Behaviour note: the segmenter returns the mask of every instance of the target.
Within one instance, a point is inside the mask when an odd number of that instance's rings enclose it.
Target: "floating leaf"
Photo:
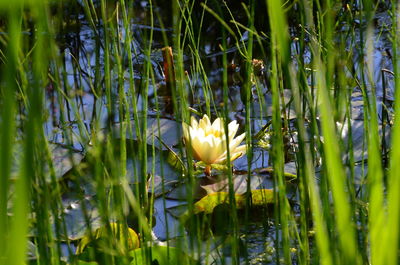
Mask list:
[[[168,193],[175,189],[175,188],[180,182],[176,180],[165,178],[164,179],[160,176],[155,174],[149,183],[149,187],[148,192],[154,194],[154,197],[157,198],[163,195],[164,194]]]
[[[247,192],[248,180],[248,175],[247,173],[245,174],[233,174],[232,179],[233,185],[233,189],[236,194],[243,194]],[[221,180],[220,181],[209,184],[204,184],[200,186],[205,190],[206,190],[207,194],[211,194],[215,192],[223,192],[221,191],[228,192],[229,190],[229,182],[228,178],[225,178]],[[250,190],[253,190],[259,187],[264,181],[265,177],[261,177],[256,175],[252,175],[250,178]]]
[[[264,94],[264,105],[263,103],[262,105],[260,101],[253,101],[251,110],[252,110],[251,116],[254,119],[262,117],[271,117],[273,112],[272,109],[273,104],[272,103],[272,94],[268,92]],[[282,94],[285,104],[286,117],[285,117],[283,113],[281,115],[282,118],[288,118],[290,120],[296,118],[296,113],[292,106],[290,108],[290,104],[292,97],[292,91],[289,89],[284,89]],[[280,110],[283,110],[282,106]]]
[[[192,194],[193,198],[196,199],[200,199],[206,195],[206,191],[199,186],[201,180],[200,178],[196,178],[194,179],[194,183],[192,186],[184,185],[178,185],[178,183],[176,183],[175,187],[167,193],[165,197],[169,199],[185,201],[187,201],[189,194]]]
[[[260,189],[258,190],[252,190],[251,192],[252,198],[252,206],[264,206],[269,203],[273,203],[274,199],[273,190],[269,189]]]
[[[148,118],[147,121],[146,140],[149,145],[153,145],[153,141],[155,146],[164,150],[166,149],[164,145],[158,140],[159,136],[166,145],[171,146],[178,144],[179,140],[179,135],[181,135],[180,131],[181,125],[175,121],[168,119],[161,119],[157,120],[156,118]],[[131,139],[136,140],[137,138],[135,128],[132,128],[133,135],[132,136],[128,129],[127,135],[127,139]],[[120,135],[120,124],[115,124],[114,131],[115,135]]]
[[[167,158],[167,162],[175,169],[186,174],[187,170],[184,163],[183,162],[178,154],[173,150],[168,145],[164,143],[162,139],[161,139],[157,136],[156,138],[159,140],[166,149],[168,151]]]
[[[133,259],[130,265],[154,264],[164,265],[173,264],[196,264],[196,262],[185,253],[179,249],[174,247],[160,246],[155,246],[145,249],[141,248],[131,251],[130,254]],[[149,259],[150,255],[149,251],[151,251],[151,260]]]
[[[272,174],[274,170],[273,167],[268,167],[264,168],[256,169],[255,172],[259,174]],[[287,172],[284,172],[284,176],[287,178],[292,179],[296,179],[297,177],[297,175]],[[286,165],[285,166],[286,168]]]
[[[84,160],[73,169],[66,173],[63,178],[63,192],[74,191],[82,189],[87,194],[94,195],[96,183],[93,182],[95,169],[101,164],[103,173],[114,171],[111,169],[120,166],[120,155],[119,144],[111,146],[113,150],[104,150],[104,154],[112,152],[113,156],[106,158],[93,156],[90,150]],[[161,151],[158,149],[153,150],[152,146],[147,145],[147,165],[152,165],[147,168],[147,176],[150,174],[156,178],[153,186],[149,187],[149,192],[154,192],[156,197],[162,195],[162,184],[164,184],[166,191],[171,190],[176,183],[182,169],[177,169],[181,164],[177,160],[175,169],[170,165],[174,163],[167,163],[171,156],[174,156],[170,149]],[[139,151],[138,148],[138,142],[133,140],[126,140],[126,152],[127,154],[125,163],[126,177],[131,185],[145,180],[142,176],[142,170],[143,162],[141,157],[137,155]],[[160,182],[163,178],[164,183]],[[108,185],[113,183],[104,183]],[[175,153],[175,158],[178,156]]]
[[[217,192],[208,195],[203,198],[199,201],[195,203],[194,208],[194,214],[199,214],[197,213],[203,212],[207,214],[211,214],[216,206],[221,205],[219,204],[229,203],[229,193],[227,192]],[[235,195],[236,200],[238,209],[240,207],[239,204],[241,196],[242,195]]]
[[[83,155],[82,154],[77,152],[71,151],[61,146],[54,144],[50,144],[49,146],[52,157],[53,163],[53,165],[55,169],[56,177],[59,178],[65,174],[68,171],[75,165],[79,164],[82,160],[83,159]]]
[[[48,149],[50,156],[52,165],[54,169],[56,178],[60,178],[74,166],[82,161],[83,157],[81,153],[62,146],[63,145],[50,143],[48,145]],[[13,149],[13,163],[11,173],[14,179],[19,173],[21,165],[23,150],[23,146],[21,142],[15,142]],[[42,160],[44,161],[46,178],[50,181],[49,168],[49,164],[47,160]]]
[[[64,205],[66,206],[64,210],[64,215],[66,226],[66,230],[67,236],[69,240],[76,240],[81,238],[84,236],[87,229],[87,222],[86,218],[89,218],[90,224],[93,229],[100,227],[100,216],[97,208],[92,203],[93,198],[88,198],[81,200],[73,200],[71,201],[67,200],[63,201]],[[85,204],[84,206],[81,204]]]
[[[353,143],[353,147],[354,161],[357,162],[368,158],[368,148],[367,143],[365,138],[365,134],[364,121],[362,120],[350,120],[351,126],[351,139]],[[348,123],[342,124],[337,123],[338,129],[341,133],[341,135],[346,144],[350,140],[350,136],[348,127]],[[391,134],[389,129],[385,131],[386,144],[386,148],[390,148],[390,142],[391,144],[390,138]],[[380,125],[378,126],[379,132],[379,137],[382,138],[382,126]],[[344,154],[344,158],[348,158],[348,154]]]
[[[86,261],[78,260],[77,265],[98,265],[98,263],[94,261]]]
[[[196,170],[195,174],[199,175],[204,173],[204,169],[209,165],[206,165],[203,161],[199,161],[195,163],[195,168],[199,170]],[[225,164],[210,164],[211,168],[216,170],[218,171],[225,172],[231,169]],[[233,158],[232,160],[234,160]]]
[[[126,243],[129,251],[139,247],[139,240],[138,236],[134,230],[128,227],[128,231],[127,238],[123,230],[124,229],[123,225],[115,223],[110,223],[110,227],[111,229],[112,235],[116,237],[118,243],[122,243],[120,245],[122,248]],[[92,236],[86,235],[82,238],[76,250],[77,255],[81,254],[87,246],[96,240],[104,240],[104,242],[108,241],[112,239],[107,233],[107,228],[104,226],[99,228],[94,232]]]
[[[229,192],[217,192],[208,195],[203,198],[199,201],[195,203],[194,208],[194,213],[197,214],[203,212],[206,214],[211,214],[216,206],[223,204],[229,204]],[[273,190],[267,189],[263,189],[259,190],[251,190],[251,196],[252,204],[255,206],[263,206],[270,203],[273,203]],[[235,194],[236,206],[237,209],[243,209],[246,204],[246,194]]]

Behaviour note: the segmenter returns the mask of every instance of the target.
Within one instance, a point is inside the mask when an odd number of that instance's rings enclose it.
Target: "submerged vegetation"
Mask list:
[[[307,0],[223,1],[212,0],[130,1],[81,0],[77,1],[16,0],[0,2],[0,264],[325,264],[355,264],[391,265],[400,263],[400,166],[400,134],[399,25],[400,6],[394,1],[376,0],[354,1]]]

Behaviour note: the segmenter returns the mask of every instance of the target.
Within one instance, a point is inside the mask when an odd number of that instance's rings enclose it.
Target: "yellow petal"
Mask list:
[[[233,139],[239,127],[239,123],[238,125],[235,119],[234,121],[233,121],[228,125],[229,133],[229,141],[231,142]]]
[[[229,131],[229,134],[234,133],[235,135],[238,129],[239,125],[236,120],[233,120],[233,121],[229,123],[228,127]]]
[[[183,131],[185,139],[191,139],[186,146],[191,147],[195,159],[200,160],[207,164],[212,164],[221,163],[227,159],[227,140],[229,140],[229,148],[231,155],[231,160],[233,160],[245,153],[246,149],[244,146],[237,147],[243,140],[246,134],[242,134],[235,138],[239,125],[235,120],[228,124],[228,135],[225,135],[224,128],[224,121],[220,118],[215,119],[211,125],[209,117],[205,114],[198,122],[194,117],[191,117],[191,127],[183,123]]]
[[[202,152],[201,148],[202,144],[199,138],[200,137],[195,137],[191,139],[192,152],[193,156],[196,160],[202,160]]]
[[[191,124],[192,128],[198,128],[198,123],[196,119],[194,119],[196,118],[192,116],[191,119]]]
[[[245,133],[244,133],[240,135],[234,139],[230,142],[230,147],[229,147],[231,152],[234,152],[236,148],[243,140],[245,136]]]
[[[238,147],[232,152],[231,157],[231,161],[232,161],[240,157],[245,154],[247,150],[247,146],[246,145],[242,145]]]
[[[213,159],[214,162],[212,163],[217,163],[214,161],[216,161],[222,157],[225,152],[226,154],[226,142],[223,138],[219,137],[213,137],[215,138],[214,143],[214,149],[215,155]]]
[[[184,134],[185,141],[190,142],[189,133],[189,125],[185,124],[187,123],[182,123],[183,131],[183,136]]]
[[[200,138],[205,137],[204,131],[200,129],[197,129],[189,128],[190,137],[193,138],[197,137]]]
[[[201,160],[207,164],[212,164],[215,159],[216,154],[215,153],[216,150],[215,149],[213,145],[212,138],[213,140],[213,135],[211,135],[209,136],[204,138],[204,141],[202,141],[200,149],[201,155]]]
[[[221,149],[223,146],[219,137],[215,137],[215,136],[211,134],[206,137],[201,138],[200,137],[199,142],[195,141],[195,146],[193,146],[198,154],[200,158],[200,160],[207,164],[213,164],[216,159],[220,156],[221,152],[224,152]]]
[[[210,121],[207,115],[205,114],[201,120],[199,122],[199,128],[201,128],[205,131],[207,131],[207,127],[208,129],[211,125]]]
[[[220,133],[224,131],[223,124],[220,118],[217,118],[212,124],[212,126],[211,126],[214,131],[216,132],[220,132]],[[220,135],[222,135],[221,133]]]

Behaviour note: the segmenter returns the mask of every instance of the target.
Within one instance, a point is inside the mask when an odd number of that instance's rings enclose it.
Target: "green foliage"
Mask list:
[[[161,246],[153,246],[148,248],[140,248],[130,252],[130,255],[133,259],[130,264],[132,265],[147,264],[158,264],[162,265],[175,264],[197,264],[196,262],[181,250],[177,248],[173,247]]]
[[[115,240],[117,250],[123,253],[124,249],[131,250],[138,248],[140,244],[138,236],[134,230],[130,228],[125,228],[123,226],[115,223],[111,223],[110,226],[111,233],[108,235],[108,228],[104,226],[97,229],[92,235],[90,234],[83,237],[80,241],[78,246],[76,250],[77,255],[82,254],[85,248],[95,241],[99,241],[96,244],[91,245],[97,246],[101,246],[102,243],[100,241],[103,241],[103,246],[108,244],[104,244],[105,241],[111,241]],[[126,229],[127,231],[123,230]]]
[[[203,264],[252,264],[258,262],[278,264],[398,264],[400,235],[400,151],[396,148],[400,143],[399,3],[392,1],[254,1],[127,1],[85,0],[79,1],[3,0],[0,6],[0,263],[15,265],[27,264],[191,264],[195,256]],[[181,125],[195,115],[239,121],[239,132],[246,134],[247,155],[231,163],[206,165],[194,159],[183,143]],[[114,223],[127,224],[136,230],[132,233],[116,236]],[[159,47],[171,47],[173,62],[164,61]],[[275,251],[266,251],[265,244],[272,241]],[[268,253],[272,260],[263,259],[256,253]],[[254,222],[262,228],[262,232],[253,233]],[[155,231],[169,247],[160,246]],[[227,162],[234,158],[227,147]],[[167,72],[174,80],[164,80]],[[260,247],[251,247],[255,240]]]
[[[209,194],[204,197],[200,200],[194,204],[194,209],[193,213],[196,214],[203,212],[206,214],[211,214],[216,206],[223,204],[229,204],[229,192],[215,192],[215,193]],[[250,195],[250,199],[252,203],[252,206],[265,206],[274,202],[274,196],[272,190],[264,189],[259,190],[251,190]],[[247,194],[235,194],[236,206],[237,209],[242,209],[246,206]]]

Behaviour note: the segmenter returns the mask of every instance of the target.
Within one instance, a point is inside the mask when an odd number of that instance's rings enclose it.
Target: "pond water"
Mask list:
[[[96,198],[95,189],[89,181],[79,188],[70,179],[71,167],[87,164],[87,143],[95,124],[105,136],[110,133],[108,125],[112,124],[114,135],[119,135],[121,125],[117,115],[110,117],[106,96],[97,97],[98,89],[94,86],[105,82],[103,70],[105,59],[103,23],[100,18],[94,28],[79,3],[71,13],[65,12],[69,23],[57,35],[66,73],[65,81],[69,88],[70,102],[55,102],[56,93],[49,88],[46,97],[46,105],[50,114],[45,126],[46,137],[53,143],[52,149],[58,177],[67,183],[67,190],[64,194],[65,218],[69,239],[79,240],[86,231],[86,221],[82,208],[89,212],[93,229],[100,225],[99,213],[93,202]],[[156,14],[153,28],[150,24],[150,3],[146,1],[133,1],[133,13],[130,28],[132,39],[133,66],[135,87],[142,88],[146,77],[143,73],[145,61],[149,60],[154,77],[148,84],[148,110],[143,110],[143,95],[139,93],[137,103],[139,113],[145,113],[147,120],[146,140],[149,145],[147,163],[154,182],[149,188],[155,194],[153,235],[161,242],[168,240],[172,246],[179,239],[188,240],[188,232],[183,229],[178,218],[187,210],[187,187],[180,177],[180,172],[167,162],[171,150],[181,155],[181,121],[167,111],[168,98],[161,96],[166,88],[162,51],[166,38],[172,44],[175,32],[171,25],[172,21],[169,5],[163,2],[153,7]],[[186,83],[190,90],[190,106],[201,113],[205,113],[207,104],[204,88],[211,93],[214,106],[211,110],[212,116],[217,116],[216,110],[221,111],[223,102],[222,83],[222,73],[221,30],[217,20],[206,13],[199,43],[197,56],[202,62],[207,79],[196,69],[195,58],[188,47],[184,47],[183,68],[187,70]],[[282,254],[276,243],[277,237],[281,232],[273,218],[273,211],[266,212],[260,211],[261,218],[251,217],[249,223],[240,226],[239,241],[245,248],[241,264],[277,264]],[[373,81],[376,86],[378,111],[380,118],[383,100],[390,112],[394,93],[391,57],[391,42],[388,36],[391,20],[386,8],[375,14],[372,62],[374,68]],[[251,176],[251,189],[270,189],[274,187],[273,178],[266,169],[270,166],[268,147],[253,137],[254,146],[250,162],[245,155],[234,162],[235,185],[239,194],[247,191],[247,177]],[[254,79],[252,93],[251,130],[254,136],[271,120],[271,96],[268,85],[270,63],[268,58],[261,56],[260,48],[255,45],[254,58],[261,60],[263,65]],[[228,59],[230,70],[228,74],[229,94],[229,119],[239,121],[241,134],[245,129],[245,107],[241,98],[241,70],[244,66],[238,47],[228,41]],[[351,139],[354,143],[354,161],[358,162],[367,156],[364,144],[363,98],[359,88],[355,86],[352,91],[352,137],[348,136],[347,124],[338,124],[344,140]],[[231,264],[228,234],[204,239],[204,245],[211,244],[209,261],[213,259],[218,263],[222,254],[226,263]],[[337,38],[347,38],[346,52],[352,52],[354,69],[359,69],[360,53],[355,47],[360,45],[360,32],[365,30],[363,22],[354,19],[353,23],[359,26],[341,24],[343,34],[347,34],[349,26],[355,28],[354,39],[338,34]],[[134,150],[127,158],[127,177],[131,185],[137,184],[142,164]],[[294,130],[287,139],[288,157],[285,166],[285,173],[297,174],[295,158],[297,138]],[[288,194],[294,214],[299,216],[297,182],[287,184]],[[126,66],[123,90],[130,96],[129,72],[127,55],[123,54],[121,59]],[[287,112],[289,119],[295,118],[295,112],[290,105],[291,91],[285,89],[283,96],[288,106]],[[241,6],[232,3],[231,9],[237,21],[246,21]],[[292,38],[300,38],[298,23],[295,18],[291,26]],[[114,68],[111,72],[111,85],[118,90],[118,75]],[[194,22],[198,24],[202,8],[194,4]],[[356,178],[360,183],[365,175],[366,165],[363,170],[356,168]],[[120,31],[121,46],[125,44],[125,30],[121,24],[116,23]],[[150,32],[154,35],[149,59],[146,54]],[[259,17],[255,23],[258,28],[267,28],[268,22]],[[137,139],[136,133],[128,133],[128,140],[134,146]],[[194,195],[199,199],[206,194],[205,189],[199,188]],[[247,44],[248,32],[242,28],[242,41]],[[63,132],[68,126],[73,134],[68,137]],[[74,153],[72,161],[67,150],[72,148]],[[297,262],[294,254],[297,250],[293,247],[293,264]],[[153,136],[160,131],[161,141]],[[151,147],[152,142],[157,148],[155,152]],[[110,13],[116,6],[110,5]],[[121,102],[115,102],[117,110]],[[310,54],[306,52],[305,57],[310,58]],[[363,73],[355,72],[361,78]],[[381,68],[389,71],[380,72]],[[293,50],[297,48],[294,41]],[[61,112],[61,107],[67,111]],[[69,255],[66,247],[65,254]],[[157,116],[161,118],[158,123]]]

